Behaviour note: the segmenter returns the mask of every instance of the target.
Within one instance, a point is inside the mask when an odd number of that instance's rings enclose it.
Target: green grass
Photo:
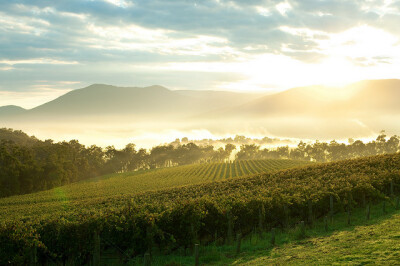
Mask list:
[[[42,220],[47,217],[51,217],[57,212],[73,213],[76,210],[89,210],[97,207],[100,200],[106,206],[113,207],[115,200],[145,192],[169,188],[210,182],[234,177],[230,172],[223,172],[223,167],[233,168],[235,163],[243,168],[248,170],[235,177],[244,176],[266,172],[271,172],[303,165],[309,162],[277,159],[269,159],[267,160],[239,161],[232,163],[213,163],[189,165],[167,168],[131,172],[127,173],[108,175],[69,185],[49,190],[31,194],[16,196],[0,199],[0,223],[2,220],[33,219],[40,216]]]
[[[200,261],[202,265],[344,265],[367,265],[371,264],[386,265],[400,264],[400,211],[395,209],[393,205],[386,205],[387,212],[383,214],[382,203],[371,206],[371,219],[367,221],[364,208],[359,208],[354,210],[351,217],[351,225],[347,225],[347,213],[339,213],[334,216],[333,223],[329,222],[329,228],[326,232],[323,219],[317,220],[312,228],[306,226],[306,238],[299,238],[299,227],[276,231],[276,245],[271,245],[270,240],[270,233],[263,233],[261,236],[257,233],[246,236],[242,242],[240,255],[235,255],[235,245],[219,245],[215,243],[201,248],[200,253]],[[183,249],[170,255],[165,256],[159,255],[153,255],[152,265],[194,265],[194,260],[191,250],[187,250],[187,255],[183,256]],[[133,265],[142,265],[142,258],[137,258],[129,263]]]

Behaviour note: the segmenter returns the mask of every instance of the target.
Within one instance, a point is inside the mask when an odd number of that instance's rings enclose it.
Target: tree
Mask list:
[[[260,152],[260,148],[258,145],[252,144],[245,144],[240,146],[240,150],[236,155],[236,159],[240,160],[255,159],[259,157]]]
[[[229,143],[225,145],[225,158],[223,159],[228,160],[229,160],[230,157],[233,151],[236,150],[236,146],[233,144]]]

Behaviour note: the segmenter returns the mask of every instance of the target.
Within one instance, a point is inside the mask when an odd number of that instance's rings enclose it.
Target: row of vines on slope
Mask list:
[[[190,247],[196,242],[206,243],[213,240],[216,235],[226,238],[228,219],[232,218],[234,231],[246,234],[259,224],[260,213],[262,214],[263,226],[269,228],[294,224],[301,220],[307,220],[309,202],[313,203],[313,212],[316,217],[328,214],[330,197],[334,197],[336,210],[348,208],[349,204],[360,205],[365,197],[368,201],[384,200],[391,184],[395,184],[395,190],[399,191],[400,177],[400,154],[378,156],[332,163],[313,165],[245,178],[233,179],[198,185],[163,190],[135,195],[131,197],[125,196],[113,198],[111,203],[100,199],[96,208],[49,218],[35,220],[3,221],[0,227],[0,240],[3,246],[0,252],[0,265],[8,262],[19,263],[26,263],[26,252],[36,245],[40,263],[48,257],[63,260],[72,257],[77,259],[76,263],[87,263],[92,252],[94,231],[98,231],[101,237],[115,243],[123,250],[128,250],[131,255],[142,254],[152,247],[168,252],[179,247]]]

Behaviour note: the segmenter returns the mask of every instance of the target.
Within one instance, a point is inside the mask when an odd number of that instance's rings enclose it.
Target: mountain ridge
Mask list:
[[[75,117],[118,115],[139,116],[155,116],[166,117],[168,116],[181,117],[213,110],[226,106],[233,106],[255,98],[257,97],[252,94],[242,94],[231,92],[207,91],[188,91],[170,90],[160,85],[155,85],[144,87],[121,87],[105,84],[93,84],[89,86],[68,92],[55,99],[28,110],[12,113],[8,116],[19,119],[32,118]],[[9,115],[4,114],[3,118]]]

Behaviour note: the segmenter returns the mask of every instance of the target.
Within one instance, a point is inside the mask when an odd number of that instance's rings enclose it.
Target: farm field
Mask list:
[[[213,242],[230,243],[234,235],[240,232],[245,236],[257,230],[268,230],[272,227],[285,229],[294,227],[301,221],[312,223],[313,217],[318,218],[332,213],[336,214],[362,206],[365,202],[374,203],[385,201],[399,192],[400,176],[400,154],[376,156],[330,163],[313,164],[295,168],[258,174],[241,178],[230,178],[215,182],[205,182],[197,184],[128,194],[121,194],[70,200],[58,190],[59,198],[39,198],[40,193],[29,195],[31,199],[17,203],[1,201],[3,218],[0,224],[0,238],[5,239],[7,248],[2,251],[0,258],[15,262],[26,262],[30,259],[20,254],[28,254],[32,247],[36,248],[39,261],[44,263],[51,257],[54,262],[73,258],[75,263],[82,264],[89,263],[94,251],[93,245],[97,235],[102,240],[101,249],[119,251],[128,260],[142,256],[147,251],[166,254],[182,248],[192,248],[195,242],[204,245]],[[104,176],[99,182],[112,180]],[[77,185],[91,185],[90,181]],[[26,213],[32,213],[32,217],[28,218]]]
[[[266,160],[253,160],[235,161],[231,163],[213,163],[189,165],[168,168],[164,168],[108,175],[44,191],[31,194],[16,196],[0,199],[0,212],[8,215],[1,215],[0,220],[6,220],[22,218],[26,216],[34,219],[38,217],[52,216],[56,213],[66,213],[73,212],[75,208],[82,212],[82,208],[90,208],[92,204],[97,204],[100,200],[106,206],[110,204],[115,206],[115,200],[124,197],[128,197],[143,192],[195,184],[203,183],[237,177],[241,177],[259,173],[270,172],[309,164],[309,162],[302,161],[275,159],[270,159]]]

